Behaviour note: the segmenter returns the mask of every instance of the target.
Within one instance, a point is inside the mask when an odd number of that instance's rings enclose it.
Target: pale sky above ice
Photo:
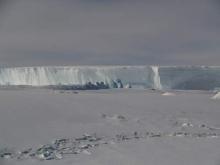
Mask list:
[[[145,64],[172,65],[220,65],[220,0],[0,0],[0,66],[58,65],[83,65],[130,64],[134,65]]]

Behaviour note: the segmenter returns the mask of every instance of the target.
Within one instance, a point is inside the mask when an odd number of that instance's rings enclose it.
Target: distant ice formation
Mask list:
[[[0,68],[0,85],[18,85],[37,86],[60,85],[84,85],[88,83],[96,84],[98,82],[103,82],[113,87],[122,88],[124,85],[129,84],[133,87],[142,87],[149,88],[154,87],[154,80],[155,74],[151,67],[147,66],[96,66],[98,67],[92,66],[74,66],[66,67],[68,66],[61,67],[56,66],[52,67],[29,67],[7,68]]]
[[[168,89],[189,90],[213,90],[216,88],[220,87],[220,67],[214,67],[194,66],[186,66],[176,67],[172,66],[174,67],[159,67],[159,73],[161,82],[163,89]]]
[[[174,89],[185,90],[212,90],[216,88],[220,87],[220,67],[211,67],[197,66],[199,67],[188,66],[184,67],[184,66],[179,67],[171,66],[50,66],[52,67],[46,66],[48,67],[27,67],[5,68],[0,68],[0,85],[4,86],[13,85],[34,86],[67,85],[84,85],[90,83],[92,84],[103,83],[111,88],[123,88],[128,87],[137,88],[150,88],[158,90]]]
[[[217,93],[211,98],[215,100],[220,100],[220,92]]]

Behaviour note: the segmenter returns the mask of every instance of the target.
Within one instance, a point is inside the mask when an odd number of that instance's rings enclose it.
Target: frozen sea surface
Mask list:
[[[147,165],[177,165],[220,165],[220,139],[218,136],[220,133],[220,101],[211,99],[213,95],[211,92],[201,91],[172,91],[172,95],[165,95],[161,92],[141,89],[126,89],[91,91],[80,91],[76,92],[68,91],[55,91],[47,89],[18,89],[14,90],[0,90],[0,144],[1,148],[5,147],[16,150],[20,150],[28,148],[37,148],[42,145],[51,143],[54,139],[67,138],[74,138],[81,137],[84,133],[95,134],[100,137],[114,137],[121,134],[129,135],[135,132],[140,133],[147,132],[163,134],[165,136],[156,136],[152,138],[144,138],[136,139],[103,145],[91,150],[91,154],[85,153],[74,155],[71,154],[60,160],[49,160],[43,161],[36,159],[19,160],[11,159],[0,159],[0,165],[69,165]],[[204,136],[205,137],[189,136],[181,136],[181,131],[193,135],[197,135],[216,134],[216,137]],[[167,136],[170,134],[178,136]]]

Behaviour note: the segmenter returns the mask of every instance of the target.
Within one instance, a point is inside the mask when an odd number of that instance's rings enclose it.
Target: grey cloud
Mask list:
[[[220,61],[220,22],[219,18],[220,14],[219,10],[220,4],[215,0],[138,0],[134,1],[128,0],[113,1],[103,0],[45,0],[11,0],[11,3],[6,5],[3,16],[0,17],[0,64],[5,65],[60,65],[83,64],[157,64],[165,65],[186,64],[198,64],[217,65]]]

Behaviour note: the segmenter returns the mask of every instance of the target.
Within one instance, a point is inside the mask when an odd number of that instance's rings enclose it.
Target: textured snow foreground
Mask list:
[[[40,165],[61,165],[120,165],[124,164],[129,165],[177,165],[208,165],[220,165],[220,101],[211,99],[213,94],[208,92],[194,91],[172,91],[172,93],[163,94],[160,92],[141,89],[127,89],[71,92],[72,91],[55,91],[47,89],[2,89],[0,92],[0,156],[0,165]]]

